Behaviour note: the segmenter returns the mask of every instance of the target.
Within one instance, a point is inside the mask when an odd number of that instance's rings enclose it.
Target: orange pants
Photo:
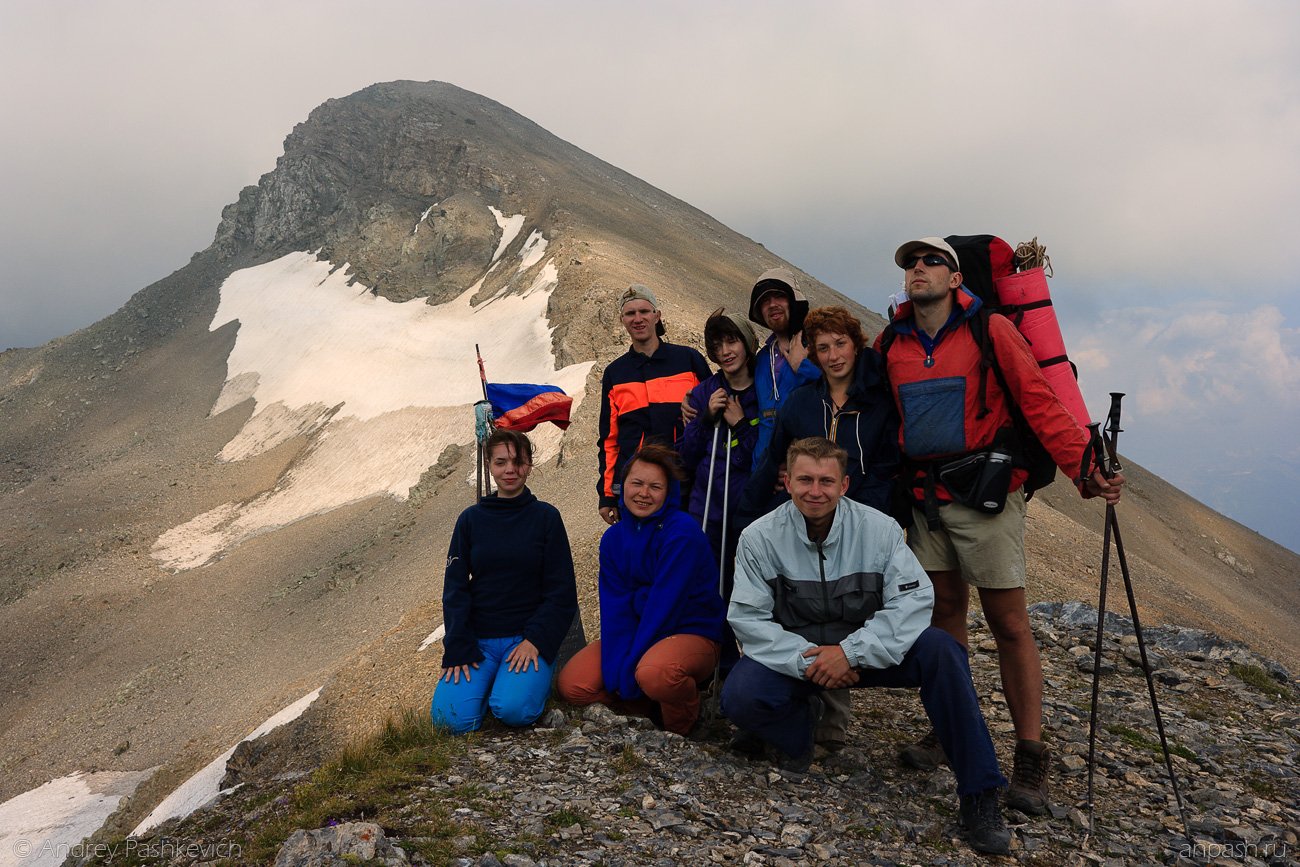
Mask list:
[[[600,640],[595,641],[574,655],[559,674],[557,684],[559,694],[566,702],[580,706],[596,703],[606,704],[621,712],[648,716],[653,701],[659,704],[665,729],[685,736],[698,718],[700,706],[699,684],[711,676],[719,658],[719,644],[698,635],[676,634],[664,638],[649,648],[637,663],[635,680],[645,694],[645,699],[626,701],[617,699],[604,688],[601,669]]]

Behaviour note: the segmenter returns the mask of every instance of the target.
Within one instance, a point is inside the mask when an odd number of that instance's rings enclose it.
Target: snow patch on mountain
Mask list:
[[[416,652],[422,652],[444,637],[445,633],[445,625],[441,624],[423,640]]]
[[[430,306],[423,298],[395,304],[348,277],[346,270],[305,251],[233,273],[224,283],[211,330],[238,321],[239,330],[227,363],[227,381],[212,410],[214,415],[251,398],[256,407],[249,419],[219,455],[225,462],[252,458],[296,436],[310,436],[309,445],[270,489],[246,501],[226,503],[160,535],[152,554],[167,567],[179,570],[202,566],[256,535],[378,494],[403,499],[448,445],[473,442],[472,404],[482,397],[473,347],[478,343],[493,381],[554,384],[580,402],[591,362],[556,369],[546,308],[559,274],[549,262],[522,294],[503,294],[475,307],[471,301],[481,281],[448,303]],[[557,452],[561,433],[548,424],[534,435],[538,464]]]
[[[543,267],[529,288],[523,294],[525,298],[537,291],[544,291],[548,292],[558,285],[558,272],[553,261],[549,261]]]
[[[525,215],[519,214],[508,217],[494,207],[488,206],[502,232],[502,237],[491,260],[494,265],[505,250],[516,237],[522,228],[525,221]]]
[[[519,274],[536,265],[544,257],[547,243],[540,230],[535,229],[528,237],[520,251],[519,256],[521,260],[518,270]]]
[[[76,855],[75,847],[102,826],[104,822],[117,808],[123,798],[132,794],[140,783],[152,773],[152,769],[138,772],[105,772],[86,774],[79,772],[51,781],[0,804],[0,865],[21,865],[25,867],[56,867],[70,855]]]
[[[429,216],[438,203],[436,202],[431,205],[425,210],[417,221],[412,230],[411,235],[413,236],[417,235],[420,226]]]

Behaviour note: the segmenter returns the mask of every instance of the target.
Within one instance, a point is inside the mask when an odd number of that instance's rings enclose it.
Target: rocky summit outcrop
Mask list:
[[[480,393],[474,347],[481,343],[489,377],[500,382],[562,382],[578,400],[571,428],[539,430],[534,492],[561,508],[573,547],[587,634],[597,630],[596,545],[604,525],[594,514],[596,392],[603,366],[626,349],[616,298],[632,282],[648,283],[659,293],[670,340],[699,346],[701,325],[712,309],[745,310],[754,277],[770,267],[791,267],[813,304],[846,304],[874,335],[881,318],[686,203],[559,139],[499,103],[444,83],[389,82],[325,103],[292,131],[277,166],[224,210],[212,244],[99,323],[39,348],[0,353],[0,527],[0,802],[83,770],[137,774],[160,767],[109,823],[108,832],[127,833],[181,785],[283,709],[319,693],[306,716],[280,734],[289,749],[238,749],[237,775],[256,765],[310,766],[399,711],[426,703],[438,673],[441,569],[453,520],[473,498],[472,408]],[[1214,631],[1295,669],[1300,662],[1292,637],[1300,630],[1300,559],[1196,503],[1129,460],[1130,484],[1121,513],[1144,618]],[[1026,530],[1033,601],[1093,599],[1100,542],[1100,509],[1060,483],[1036,496]]]
[[[461,742],[445,769],[398,778],[390,806],[340,797],[323,829],[299,828],[280,840],[264,839],[303,799],[312,781],[281,767],[183,822],[165,825],[136,845],[196,852],[222,844],[239,849],[238,863],[256,863],[258,853],[274,851],[276,865],[342,864],[363,845],[377,863],[496,867],[500,865],[818,865],[987,863],[964,846],[955,813],[954,778],[945,767],[928,774],[899,767],[895,753],[924,726],[919,700],[908,690],[854,691],[855,720],[847,749],[819,757],[807,775],[779,771],[769,762],[729,754],[725,721],[715,722],[690,740],[658,730],[646,719],[622,717],[601,706],[551,709],[537,727],[511,731],[495,725]],[[1211,633],[1156,627],[1146,633],[1174,770],[1189,820],[1187,840],[1166,770],[1131,626],[1125,618],[1108,616],[1099,717],[1092,831],[1086,801],[1089,705],[1096,611],[1087,604],[1036,605],[1031,618],[1042,647],[1046,680],[1046,739],[1052,747],[1053,807],[1043,818],[1007,811],[1014,836],[1011,860],[1028,864],[1293,864],[1300,849],[1300,703],[1283,668]],[[973,672],[1004,765],[1011,747],[1011,723],[997,692],[996,659],[987,629],[973,621]],[[146,863],[198,864],[199,857]]]

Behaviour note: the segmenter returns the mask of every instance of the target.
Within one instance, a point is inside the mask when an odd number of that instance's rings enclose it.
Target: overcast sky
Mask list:
[[[0,5],[3,202],[0,206],[0,347],[32,346],[94,322],[210,244],[222,207],[273,167],[286,133],[320,103],[387,79],[445,80],[500,101],[560,136],[704,210],[875,310],[901,282],[890,255],[899,241],[922,234],[993,232],[1013,242],[1039,236],[1056,263],[1053,291],[1092,411],[1103,415],[1109,390],[1128,391],[1123,448],[1133,459],[1274,539],[1300,550],[1300,189],[1300,5],[1294,2],[846,3],[372,2],[7,2]]]

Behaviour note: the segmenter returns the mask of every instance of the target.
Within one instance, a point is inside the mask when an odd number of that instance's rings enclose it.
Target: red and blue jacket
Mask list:
[[[680,407],[683,397],[695,386],[710,375],[709,365],[697,350],[661,341],[655,352],[648,357],[632,348],[609,364],[603,373],[601,389],[602,399],[599,424],[597,489],[601,508],[619,505],[623,465],[642,445],[653,441],[672,447],[683,431]]]
[[[996,376],[989,372],[985,380],[987,413],[981,419],[980,412],[981,349],[968,323],[979,312],[982,302],[963,287],[954,293],[954,314],[933,338],[916,326],[910,301],[899,305],[891,324],[896,335],[886,354],[888,377],[901,419],[899,442],[906,461],[916,464],[987,449],[1014,424],[1006,401],[1010,398],[1059,468],[1075,483],[1090,440],[1048,384],[1022,335],[1008,318],[998,314],[988,316],[988,336],[1010,394],[1004,392]],[[913,477],[913,494],[918,502],[923,501],[923,469]],[[1016,468],[1008,490],[1015,491],[1023,485],[1028,472]],[[936,480],[935,497],[944,502],[952,501],[949,492]]]

